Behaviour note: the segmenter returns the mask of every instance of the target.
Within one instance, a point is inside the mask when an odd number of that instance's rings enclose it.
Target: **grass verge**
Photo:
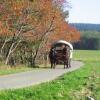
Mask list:
[[[1,64],[0,67],[0,76],[5,75],[18,73],[22,72],[29,71],[33,70],[33,68],[27,67],[23,65],[22,65],[15,67],[15,66],[11,68],[10,66],[5,65]]]

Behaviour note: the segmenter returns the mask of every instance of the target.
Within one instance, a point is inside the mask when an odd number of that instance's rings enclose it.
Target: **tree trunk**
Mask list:
[[[13,42],[8,52],[6,59],[5,64],[8,64],[11,53],[12,50],[14,45],[16,44],[14,43]]]
[[[10,56],[16,49],[20,43],[21,41],[22,40],[18,41],[17,45],[16,42],[13,42],[11,45],[6,58],[5,64],[8,64]]]
[[[40,49],[43,44],[46,37],[48,36],[49,32],[53,31],[55,29],[52,29],[52,27],[55,17],[53,17],[53,19],[51,21],[50,25],[46,31],[44,33],[40,40],[41,42],[39,44],[37,50],[36,48],[36,53],[34,57],[34,63],[35,61],[37,56]]]
[[[0,53],[0,57],[4,56],[3,55],[3,50],[7,42],[11,40],[9,39],[7,40],[6,38],[1,48]]]
[[[21,26],[21,29],[13,35],[12,42],[12,43],[8,52],[6,59],[5,64],[8,64],[11,53],[15,51],[15,50],[21,41],[20,39],[16,45],[15,37],[17,40],[19,36],[20,35],[23,28],[23,26]]]

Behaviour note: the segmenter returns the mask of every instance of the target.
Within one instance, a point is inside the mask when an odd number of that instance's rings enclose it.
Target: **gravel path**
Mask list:
[[[0,76],[0,90],[3,89],[10,89],[21,88],[29,86],[38,84],[44,82],[46,82],[52,80],[65,73],[68,72],[75,70],[81,67],[83,64],[82,62],[75,61],[71,61],[73,62],[71,63],[72,67],[68,69],[63,69],[63,67],[59,66],[56,67],[56,69],[42,69],[36,70],[38,69],[31,71],[25,72],[14,74],[2,76]]]

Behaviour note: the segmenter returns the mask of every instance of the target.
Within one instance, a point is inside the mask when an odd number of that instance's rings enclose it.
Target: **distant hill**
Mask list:
[[[87,24],[81,23],[69,23],[70,25],[75,27],[76,28],[80,31],[99,31],[100,33],[100,24],[91,24],[85,23]]]
[[[100,24],[90,24],[86,23],[88,24],[78,23],[70,23],[70,25],[76,28],[80,31],[81,35],[80,41],[77,42],[73,44],[75,50],[76,49],[85,49],[88,50],[86,49],[91,50],[100,50]]]

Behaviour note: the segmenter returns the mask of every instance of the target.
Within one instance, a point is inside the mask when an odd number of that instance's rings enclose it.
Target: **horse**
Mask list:
[[[51,48],[51,49],[49,53],[49,57],[51,65],[51,68],[55,68],[56,64],[56,52],[54,48]]]

